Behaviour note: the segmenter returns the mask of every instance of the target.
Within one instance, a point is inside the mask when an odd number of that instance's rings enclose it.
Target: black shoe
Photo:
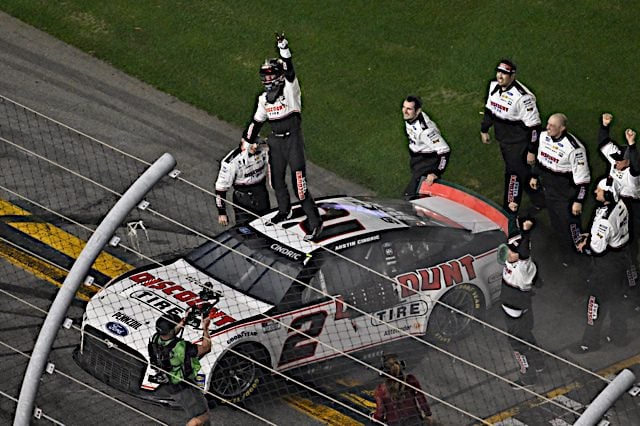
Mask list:
[[[313,229],[311,233],[305,235],[303,239],[306,241],[313,241],[317,239],[321,233],[323,228],[323,224],[321,223],[320,223]]]
[[[524,381],[521,379],[517,379],[510,385],[512,389],[530,388],[534,386],[535,384],[536,383],[532,383],[525,381]]]
[[[281,212],[278,212],[274,217],[270,219],[270,224],[273,225],[280,223],[287,220],[291,219],[292,215],[292,211],[290,209],[286,214]]]

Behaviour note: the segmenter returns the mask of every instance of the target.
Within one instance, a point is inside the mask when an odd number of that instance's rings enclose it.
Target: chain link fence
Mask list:
[[[212,317],[213,349],[202,361],[203,388],[213,408],[235,424],[292,424],[277,408],[281,404],[314,424],[380,424],[369,416],[375,408],[374,390],[379,383],[397,381],[382,369],[382,355],[394,353],[407,362],[406,371],[421,381],[421,388],[408,388],[429,400],[435,424],[571,424],[624,365],[593,372],[548,351],[519,342],[528,359],[515,355],[500,315],[483,317],[484,307],[496,293],[483,292],[470,283],[474,278],[461,258],[425,264],[419,288],[397,278],[403,271],[404,258],[436,258],[437,243],[401,237],[393,248],[379,240],[353,242],[354,251],[318,248],[301,240],[304,222],[291,227],[271,227],[265,219],[254,224],[272,237],[267,240],[246,227],[218,233],[215,224],[215,194],[183,179],[176,173],[163,179],[128,217],[93,266],[68,313],[68,320],[58,334],[47,371],[40,382],[34,423],[82,424],[99,419],[105,424],[181,424],[187,420],[181,411],[171,409],[171,395],[151,381],[146,349],[156,319],[165,312],[188,317],[183,338],[198,342],[201,315]],[[5,98],[0,98],[0,266],[2,273],[0,292],[0,344],[5,374],[0,390],[0,419],[5,423],[12,421],[23,376],[40,326],[59,286],[102,218],[132,183],[150,164]],[[605,416],[611,424],[625,424],[637,411],[637,401],[626,392]],[[534,358],[537,382],[526,387],[518,371]],[[325,215],[340,214],[335,199],[319,200]],[[451,291],[436,302],[427,290],[436,283]],[[443,239],[438,256],[467,239],[460,235],[460,241]],[[639,361],[632,357],[625,361],[629,366]],[[495,259],[495,247],[485,255]],[[359,225],[342,220],[342,227]],[[499,275],[492,278],[499,289]],[[363,202],[361,208],[376,209]]]

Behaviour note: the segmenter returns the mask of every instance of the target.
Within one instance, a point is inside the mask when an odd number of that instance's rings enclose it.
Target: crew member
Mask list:
[[[258,98],[257,107],[252,120],[243,133],[243,139],[253,144],[266,120],[272,129],[267,141],[269,148],[269,160],[272,185],[276,193],[278,212],[270,221],[276,224],[291,218],[290,198],[285,179],[287,165],[289,166],[296,195],[301,202],[303,210],[307,217],[305,240],[316,240],[322,229],[322,221],[308,188],[303,135],[301,125],[301,95],[300,86],[295,73],[288,43],[283,34],[275,34],[281,59],[267,59],[260,69],[260,74],[265,90]]]
[[[218,223],[225,226],[229,223],[225,204],[227,190],[233,186],[233,206],[237,224],[250,220],[267,212],[270,207],[268,190],[266,184],[266,180],[268,161],[267,147],[263,144],[251,144],[245,141],[241,141],[240,146],[227,154],[221,162],[218,177],[215,185],[216,195],[216,205],[218,209]]]
[[[629,239],[628,224],[628,212],[625,204],[619,198],[619,189],[616,183],[610,176],[599,182],[595,191],[598,204],[592,224],[590,233],[583,235],[576,248],[579,252],[592,256],[592,272],[589,279],[589,292],[586,305],[586,324],[582,340],[572,351],[579,354],[597,350],[600,346],[600,333],[606,316],[611,315],[607,339],[618,345],[624,345],[627,331],[626,316],[620,305],[624,303],[624,292],[628,281],[626,272],[629,266],[628,243]],[[612,309],[614,303],[619,305]]]
[[[529,89],[516,79],[516,65],[508,59],[502,59],[496,69],[496,79],[490,82],[481,129],[481,139],[483,143],[489,144],[491,140],[489,130],[493,125],[496,138],[499,142],[501,152],[505,165],[505,177],[503,203],[503,208],[515,216],[521,203],[522,191],[527,190],[537,205],[543,203],[537,199],[534,191],[529,190],[527,184],[530,174],[530,167],[535,161],[535,144],[541,130],[541,121],[536,102],[536,97]]]
[[[581,216],[590,181],[590,174],[586,151],[582,143],[573,135],[567,131],[567,118],[564,114],[556,113],[549,117],[546,128],[540,135],[537,153],[537,160],[530,183],[532,189],[537,190],[540,184],[542,188],[547,208],[549,213],[550,221],[565,249],[570,249],[575,253],[575,245],[581,234]]]
[[[443,174],[449,160],[450,148],[442,136],[437,126],[422,109],[422,101],[419,97],[411,95],[403,101],[402,112],[405,123],[405,129],[409,142],[411,179],[405,190],[404,197],[412,197],[417,194],[421,178],[425,177],[428,185],[430,185]]]
[[[631,129],[625,130],[625,137],[627,141],[627,147],[620,146],[610,138],[610,127],[613,117],[610,113],[603,114],[598,138],[600,151],[611,165],[609,174],[620,187],[620,198],[626,203],[630,219],[629,223],[630,245],[630,250],[632,261],[630,273],[630,279],[634,284],[638,274],[638,259],[640,240],[637,235],[640,230],[640,157],[635,142],[636,132]]]
[[[203,332],[202,343],[198,345],[186,341],[178,336],[186,321],[186,317],[181,320],[178,316],[164,315],[156,320],[156,332],[152,337],[147,347],[152,365],[158,368],[158,373],[155,377],[157,382],[166,384],[172,396],[182,407],[190,419],[186,426],[206,426],[210,424],[208,404],[201,390],[197,385],[195,381],[196,376],[201,367],[199,359],[211,351],[211,342],[209,332],[210,319],[207,317],[202,319],[202,326]]]
[[[504,264],[502,278],[501,303],[505,318],[508,333],[530,344],[527,344],[512,338],[508,338],[516,361],[519,367],[520,377],[516,383],[522,386],[534,385],[537,381],[537,373],[543,369],[543,359],[541,353],[530,345],[538,345],[532,332],[534,324],[534,316],[532,308],[532,289],[535,283],[537,268],[530,256],[530,233],[534,222],[530,219],[521,220],[520,228],[521,232],[509,239],[507,255]]]

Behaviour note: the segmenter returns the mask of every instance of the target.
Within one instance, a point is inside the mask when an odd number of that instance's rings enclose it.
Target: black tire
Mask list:
[[[264,381],[265,373],[263,365],[267,365],[268,356],[264,348],[254,344],[241,344],[228,351],[216,364],[212,370],[209,391],[221,398],[222,402],[238,403],[243,401],[255,392],[259,385]]]
[[[460,284],[455,287],[444,294],[434,308],[429,319],[426,336],[429,340],[442,343],[449,343],[465,335],[470,331],[472,319],[453,310],[449,306],[474,317],[480,317],[484,311],[484,298],[482,293],[476,286],[469,284]]]

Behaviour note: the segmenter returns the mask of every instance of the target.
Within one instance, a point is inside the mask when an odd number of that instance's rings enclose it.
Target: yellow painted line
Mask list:
[[[372,410],[376,408],[376,404],[375,402],[355,394],[349,393],[342,393],[341,395],[346,399],[369,410]]]
[[[85,246],[86,242],[67,232],[51,224],[38,221],[30,222],[5,222],[10,226],[76,260],[80,253]],[[93,266],[94,269],[110,277],[118,276],[133,269],[133,266],[128,264],[113,256],[105,252],[102,252],[97,258]],[[0,200],[0,216],[32,216],[29,212],[24,210],[17,206],[4,200]]]
[[[307,399],[294,396],[286,396],[283,399],[300,412],[323,421],[328,425],[343,426],[364,426],[364,424],[353,419],[331,408],[318,404],[316,404]]]
[[[525,410],[546,404],[549,402],[547,401],[536,398],[524,402],[483,420],[487,423],[492,424],[514,417],[521,412]],[[604,377],[618,372],[623,369],[627,368],[640,363],[640,354],[639,354],[608,367],[596,373],[597,374]],[[543,395],[547,398],[552,399],[564,395],[575,389],[580,388],[583,384],[576,382],[570,384],[550,391]]]
[[[4,200],[0,199],[0,216],[6,216],[10,215],[19,216],[28,216],[31,214],[15,205]]]
[[[64,280],[69,272],[54,265],[23,252],[8,244],[0,242],[0,257],[5,259],[11,263],[31,273],[37,277],[57,286],[61,287]],[[84,301],[88,301],[92,295],[100,289],[95,286],[86,286],[78,290],[75,296]]]

